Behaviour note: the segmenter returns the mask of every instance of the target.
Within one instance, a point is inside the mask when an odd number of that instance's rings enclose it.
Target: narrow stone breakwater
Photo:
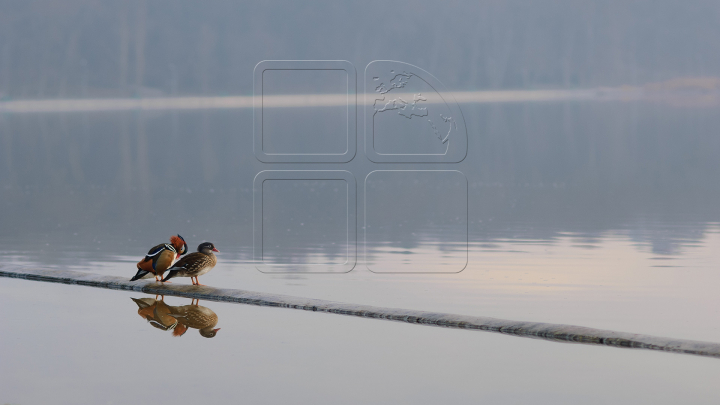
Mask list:
[[[569,325],[507,320],[487,317],[470,316],[353,304],[232,289],[223,289],[206,286],[163,284],[150,280],[129,281],[125,278],[73,271],[36,268],[1,266],[0,276],[4,277],[93,287],[183,297],[213,301],[296,309],[433,326],[449,328],[486,331],[509,335],[547,340],[556,342],[601,345],[613,347],[643,349],[720,358],[720,343],[685,340],[605,330]]]

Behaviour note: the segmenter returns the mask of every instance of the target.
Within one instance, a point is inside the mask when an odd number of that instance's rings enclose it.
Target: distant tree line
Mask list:
[[[374,59],[395,59],[418,65],[438,76],[450,89],[483,89],[636,85],[685,76],[720,76],[720,2],[709,0],[686,2],[657,0],[621,1],[535,0],[429,2],[425,1],[301,2],[249,2],[232,0],[190,1],[170,1],[30,0],[0,3],[0,98],[29,98],[148,96],[163,94],[248,94],[252,91],[251,72],[257,62],[264,59],[347,59],[355,64],[360,75],[365,64]]]

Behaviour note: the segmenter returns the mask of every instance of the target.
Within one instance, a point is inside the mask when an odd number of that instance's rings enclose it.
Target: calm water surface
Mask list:
[[[713,403],[716,397],[717,359],[659,353],[562,344],[483,333],[443,329],[296,311],[209,302],[199,302],[217,314],[220,332],[209,340],[190,327],[181,338],[154,327],[138,314],[138,307],[130,298],[146,298],[137,294],[5,279],[0,283],[2,307],[16,309],[7,312],[0,327],[3,400],[12,403],[125,403],[222,402],[230,396],[246,403],[342,403],[437,403],[498,402],[509,403],[546,402],[603,404],[608,403]],[[166,297],[168,306],[190,305],[190,299]]]
[[[716,286],[720,284],[720,210],[718,117],[715,109],[640,102],[549,102],[463,106],[469,133],[469,154],[461,164],[432,164],[433,178],[407,170],[428,170],[428,165],[370,163],[362,150],[347,164],[301,164],[303,170],[349,170],[357,181],[357,245],[347,238],[343,184],[322,180],[276,183],[265,192],[264,260],[268,263],[296,263],[297,271],[263,274],[253,265],[253,179],[259,171],[298,169],[281,164],[262,164],[252,155],[251,111],[127,113],[23,114],[0,116],[2,211],[0,230],[0,258],[4,264],[70,269],[130,278],[141,255],[176,232],[184,236],[192,249],[203,240],[216,243],[219,265],[200,281],[209,285],[373,305],[584,326],[697,340],[720,342],[720,328]],[[179,338],[138,316],[137,294],[0,279],[2,307],[10,309],[0,324],[1,401],[12,403],[168,402],[178,398],[209,401],[240,395],[250,403],[309,402],[334,404],[341,395],[350,403],[528,402],[639,403],[713,403],[720,363],[714,359],[561,344],[296,311],[200,302],[218,315],[218,336],[208,340],[191,327]],[[355,258],[358,263],[350,273],[306,273]],[[168,306],[188,306],[190,300],[167,297]]]
[[[55,0],[0,3],[0,264],[65,269],[131,278],[146,251],[179,232],[193,249],[205,240],[219,248],[218,265],[199,281],[213,286],[379,306],[574,325],[720,343],[720,135],[720,3],[711,0],[634,2],[545,0],[360,2],[144,1]],[[0,278],[0,404],[95,403],[404,404],[508,403],[609,404],[718,404],[719,359],[568,344],[298,311],[209,302],[168,297],[161,303],[140,294]],[[205,313],[206,323],[180,323],[178,311]],[[253,95],[262,95],[262,114],[253,114]],[[417,163],[420,154],[437,163]]]

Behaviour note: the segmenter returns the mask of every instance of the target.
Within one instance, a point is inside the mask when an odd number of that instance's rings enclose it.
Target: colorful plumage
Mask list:
[[[214,337],[221,328],[213,328],[218,322],[218,317],[213,311],[206,307],[200,306],[196,303],[190,305],[178,306],[168,306],[164,302],[155,308],[156,317],[161,316],[160,312],[167,312],[166,316],[171,317],[177,320],[178,326],[174,329],[177,330],[181,326],[188,328],[198,329],[201,336],[208,338]],[[183,334],[184,330],[177,334],[173,332],[173,336],[179,336]]]
[[[167,313],[168,311],[157,311],[158,306],[168,306],[161,300],[149,298],[141,298],[139,299],[131,298],[138,306],[138,314],[149,322],[154,327],[163,331],[172,330],[174,331],[178,325],[178,321],[174,317],[168,316],[162,316],[163,312]]]
[[[187,252],[187,245],[185,241],[179,234],[170,238],[171,243],[166,243],[157,245],[150,249],[145,257],[141,261],[137,263],[137,274],[129,281],[133,281],[144,278],[148,278],[153,274],[157,281],[161,281],[165,271],[173,265],[181,256]]]
[[[155,328],[165,331],[172,330],[172,335],[176,337],[181,336],[186,332],[188,328],[186,325],[179,323],[177,319],[171,316],[169,307],[162,299],[158,300],[156,296],[156,299],[148,298],[141,298],[139,299],[131,298],[138,306],[138,314],[149,322]]]
[[[186,256],[169,268],[167,276],[162,281],[164,282],[174,277],[190,277],[193,285],[203,285],[199,283],[198,276],[205,274],[211,270],[217,264],[217,259],[213,252],[219,252],[211,242],[204,242],[198,246],[197,251]]]

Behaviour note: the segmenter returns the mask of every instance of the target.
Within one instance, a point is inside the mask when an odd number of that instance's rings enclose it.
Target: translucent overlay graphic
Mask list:
[[[333,170],[270,170],[260,172],[255,178],[253,187],[254,211],[253,229],[254,233],[254,259],[257,269],[263,272],[290,273],[326,272],[350,272],[356,264],[357,247],[356,182],[354,176],[349,171]]]
[[[421,68],[402,62],[382,60],[369,63],[365,70],[364,110],[365,150],[367,157],[374,162],[456,163],[462,161],[467,153],[467,133],[464,119],[459,107],[453,97],[435,77]]]
[[[466,176],[461,171],[449,170],[378,170],[370,173],[365,179],[364,198],[365,219],[364,224],[365,258],[369,271],[387,273],[458,273],[467,266],[468,256],[468,185]],[[429,194],[442,196],[440,205],[437,198],[427,198]]]
[[[268,163],[347,163],[355,157],[357,140],[356,95],[356,70],[350,62],[344,61],[262,61],[255,66],[254,73],[253,115],[254,119],[254,154],[260,161]]]

